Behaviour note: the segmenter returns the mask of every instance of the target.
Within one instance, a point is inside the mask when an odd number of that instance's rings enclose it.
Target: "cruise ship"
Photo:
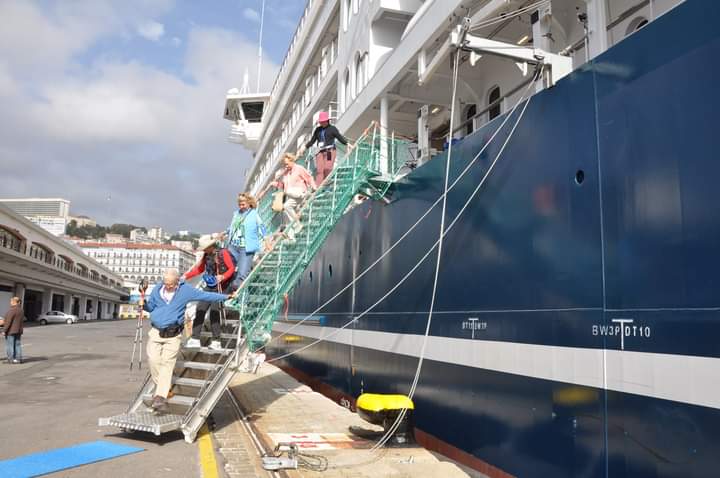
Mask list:
[[[708,477],[720,475],[720,201],[717,115],[720,108],[720,2],[711,0],[308,0],[271,92],[251,93],[247,88],[228,91],[224,115],[230,122],[230,139],[253,151],[255,162],[246,175],[246,189],[257,194],[268,184],[286,152],[295,152],[310,138],[321,110],[352,143],[373,123],[384,137],[405,138],[409,157],[382,200],[359,201],[340,218],[286,300],[266,349],[269,360],[350,408],[361,393],[409,393],[413,389],[415,437],[419,443],[492,477]],[[435,250],[444,216],[446,229],[439,263]],[[447,189],[446,173],[450,182],[444,209],[437,203]]]

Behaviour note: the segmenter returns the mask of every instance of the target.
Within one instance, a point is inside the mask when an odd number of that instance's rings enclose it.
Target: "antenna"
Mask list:
[[[250,92],[249,88],[249,72],[247,67],[246,66],[244,73],[243,80],[243,84],[241,89],[240,94],[247,94]]]
[[[261,71],[262,63],[262,40],[264,20],[265,0],[262,0],[262,5],[260,21],[259,39],[258,50],[258,57],[257,80],[257,92],[260,92]]]

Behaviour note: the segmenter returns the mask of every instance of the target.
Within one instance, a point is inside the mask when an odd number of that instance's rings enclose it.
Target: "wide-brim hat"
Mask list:
[[[329,116],[328,112],[324,111],[320,111],[322,112],[319,112],[318,121],[318,123],[327,122],[329,121]]]
[[[216,242],[211,235],[204,235],[199,238],[199,249],[204,250],[212,246],[216,246]]]

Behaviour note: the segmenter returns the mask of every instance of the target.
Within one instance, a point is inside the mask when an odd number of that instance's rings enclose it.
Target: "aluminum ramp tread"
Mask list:
[[[211,355],[228,355],[233,352],[233,349],[214,349],[207,347],[189,347],[185,346],[181,348],[183,351],[192,352],[199,352]]]
[[[196,400],[195,397],[188,396],[182,395],[173,395],[167,399],[167,403],[171,405],[178,405],[188,407],[192,406]],[[152,394],[147,394],[142,396],[144,404],[148,404],[152,402],[153,396]]]
[[[126,430],[149,432],[159,436],[163,433],[180,429],[184,418],[184,415],[170,414],[157,414],[147,411],[127,413],[105,418],[100,418],[98,422],[98,426],[110,426]]]
[[[221,333],[221,339],[236,340],[237,338],[237,334],[233,333]],[[203,331],[202,333],[201,331],[201,337],[205,337],[210,338],[212,337],[212,332],[207,331]]]
[[[207,380],[202,379],[198,379],[185,377],[173,377],[172,383],[176,385],[183,386],[195,387],[199,388],[203,387]]]
[[[180,369],[184,368],[201,370],[212,371],[218,369],[223,365],[212,363],[203,362],[183,361],[177,361],[174,369]]]

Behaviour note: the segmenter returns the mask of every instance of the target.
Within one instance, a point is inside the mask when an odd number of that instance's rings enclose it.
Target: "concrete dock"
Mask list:
[[[385,448],[378,451],[370,450],[374,442],[358,437],[348,432],[350,426],[379,430],[363,420],[356,414],[298,381],[272,364],[262,364],[257,374],[238,374],[229,387],[233,397],[226,396],[214,413],[216,421],[215,438],[219,466],[228,477],[273,476],[286,476],[291,478],[332,477],[372,478],[381,477],[484,477],[480,473],[462,468],[458,465],[417,445]],[[295,442],[309,462],[326,462],[326,469],[322,471],[301,467],[296,470],[270,474],[262,468],[260,454],[273,450],[278,442]]]

